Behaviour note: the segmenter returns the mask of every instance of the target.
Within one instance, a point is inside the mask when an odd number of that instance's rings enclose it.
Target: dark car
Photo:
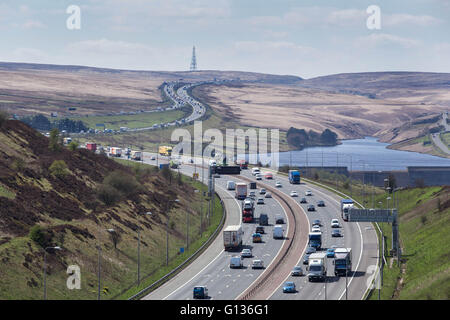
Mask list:
[[[325,207],[325,202],[321,200],[317,202],[317,206],[320,207]]]
[[[306,250],[306,254],[310,255],[308,254],[314,253],[316,252],[316,248],[309,246],[308,246]]]
[[[255,232],[255,233],[264,234],[265,234],[265,231],[263,226],[257,226]]]
[[[263,226],[267,226],[269,223],[268,215],[264,213],[261,213],[259,219],[259,225]]]
[[[342,235],[340,230],[338,229],[334,229],[332,232],[332,237],[341,237]]]
[[[277,215],[275,221],[276,224],[284,224],[284,219],[281,215]]]
[[[310,255],[309,254],[305,254],[305,256],[303,258],[303,264],[306,265],[307,265],[309,261],[309,257]]]
[[[304,197],[303,196],[300,200],[300,203],[307,203],[307,199]]]
[[[196,299],[204,299],[208,298],[208,289],[204,286],[196,286],[198,287],[194,287],[193,292],[193,298]]]
[[[317,226],[321,227],[322,225],[320,220],[318,219],[317,219],[313,221],[312,226]]]
[[[314,205],[309,205],[308,204],[307,211],[315,211],[315,209]]]

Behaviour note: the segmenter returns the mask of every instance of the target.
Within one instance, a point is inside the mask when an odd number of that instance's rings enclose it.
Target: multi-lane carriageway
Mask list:
[[[256,223],[242,223],[244,233],[243,248],[252,248],[253,258],[244,258],[244,269],[229,269],[229,257],[241,253],[224,251],[222,234],[221,233],[205,251],[180,273],[143,299],[167,299],[183,300],[192,299],[193,286],[207,285],[211,299],[229,300],[238,299],[273,299],[316,300],[361,299],[366,292],[378,260],[378,244],[375,230],[371,223],[345,223],[340,216],[340,197],[327,190],[311,184],[290,185],[286,176],[274,174],[274,180],[257,180],[258,190],[264,186],[274,197],[265,199],[265,204],[256,206],[256,218],[261,212],[268,213],[270,226],[265,228],[267,233],[263,237],[263,243],[252,243],[251,236],[256,227]],[[298,277],[290,277],[290,272],[295,265],[301,265],[306,272],[306,266],[302,262],[307,243],[308,234],[311,224],[316,218],[322,221],[323,250],[334,245],[341,247],[352,247],[353,273],[347,277],[334,277],[332,259],[327,259],[328,269],[328,282],[309,282],[306,276]],[[243,170],[239,176],[223,176],[215,179],[216,191],[223,201],[227,212],[226,220],[224,226],[241,224],[241,203],[234,198],[234,191],[226,191],[226,182],[230,180],[241,182],[256,181],[249,170]],[[274,216],[280,213],[285,219],[285,240],[276,240],[272,238],[272,230],[274,223]],[[195,170],[201,177],[204,172],[206,182],[207,168],[185,164],[180,169],[182,173],[191,177]],[[339,219],[343,236],[339,238],[332,238],[330,222],[334,218]],[[316,205],[316,212],[308,212],[306,208],[307,204],[300,204],[299,199],[304,196],[306,190],[311,190],[314,195],[307,197],[308,203]],[[285,281],[295,281],[297,293],[287,294],[282,292],[282,286]],[[260,259],[264,261],[265,269],[255,270],[250,267],[252,259]],[[145,153],[145,163],[156,164],[156,161],[150,160],[151,153]],[[292,198],[288,194],[294,189],[299,193],[299,198]],[[318,200],[325,200],[326,207],[317,207]],[[282,188],[275,188],[275,181],[282,182]],[[159,164],[166,161],[159,159]],[[348,286],[346,295],[346,279]]]

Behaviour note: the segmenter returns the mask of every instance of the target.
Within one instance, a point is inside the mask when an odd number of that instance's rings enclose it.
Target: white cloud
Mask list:
[[[106,55],[122,55],[126,56],[143,55],[153,55],[155,51],[152,47],[144,44],[121,41],[114,41],[103,38],[98,40],[89,40],[70,43],[67,47],[68,50],[73,53],[85,54]]]
[[[50,58],[48,54],[41,50],[34,48],[21,47],[9,52],[0,54],[0,60],[4,61],[19,62],[42,63],[49,63]]]
[[[346,9],[344,10],[336,10],[331,12],[326,16],[325,20],[327,24],[334,26],[350,26],[359,25],[363,26],[368,16],[365,10],[351,9]]]
[[[36,20],[29,20],[22,24],[23,29],[24,28],[27,29],[44,28],[46,27],[46,25],[40,21]]]
[[[421,42],[417,40],[384,33],[373,33],[367,36],[357,38],[355,42],[355,46],[358,47],[362,46],[371,48],[380,46],[391,45],[395,45],[400,46],[404,48],[410,48],[415,47],[421,44]]]
[[[307,54],[311,53],[316,50],[314,48],[298,45],[292,42],[284,41],[237,41],[234,45],[235,49],[239,51],[250,53],[256,53],[261,54],[275,52],[273,51],[288,53],[303,54]]]
[[[443,21],[439,19],[428,15],[413,15],[401,13],[401,14],[382,15],[382,25],[389,26],[419,26],[423,27],[435,25]]]

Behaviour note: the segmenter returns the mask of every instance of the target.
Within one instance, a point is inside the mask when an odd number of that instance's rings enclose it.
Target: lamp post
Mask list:
[[[98,285],[97,300],[101,300],[101,294],[100,296],[101,288],[101,263],[100,265],[101,259],[101,247],[102,246],[98,245],[96,247],[98,251]]]
[[[43,276],[44,284],[44,300],[48,299],[47,298],[46,285],[46,257],[47,251],[48,249],[57,250],[63,250],[58,246],[54,246],[56,247],[46,247],[44,250],[44,272]]]
[[[179,199],[175,199],[173,200],[168,200],[166,208],[167,221],[166,224],[166,266],[168,266],[169,260],[169,219],[168,208],[170,203],[173,202],[180,202],[180,200]]]
[[[140,226],[138,226],[138,260],[138,270],[137,272],[138,274],[137,284],[139,287],[140,283],[140,244],[141,240],[140,231]],[[152,214],[152,212],[147,212],[142,214],[143,215],[151,216]]]

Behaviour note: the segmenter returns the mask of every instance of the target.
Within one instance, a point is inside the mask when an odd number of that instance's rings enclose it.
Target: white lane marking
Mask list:
[[[185,287],[189,283],[192,281],[208,267],[216,260],[223,255],[221,254],[226,250],[222,249],[218,255],[209,263],[202,269],[190,279],[183,284],[174,291],[162,299],[163,300],[165,300],[172,295],[181,289]],[[230,192],[229,192],[224,188],[220,186],[217,186],[220,188],[231,194]],[[233,199],[237,204],[240,209],[240,207],[239,202],[235,199]]]

